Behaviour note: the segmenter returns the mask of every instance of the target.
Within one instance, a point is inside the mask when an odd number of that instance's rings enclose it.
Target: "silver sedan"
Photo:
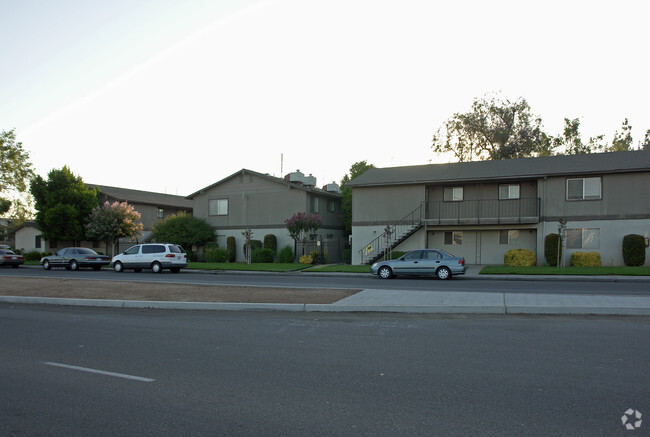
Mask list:
[[[454,275],[460,275],[464,274],[466,270],[465,261],[463,257],[457,257],[439,249],[424,249],[420,250],[413,250],[394,260],[381,261],[374,263],[371,267],[371,273],[378,276],[383,279],[388,279],[398,275],[433,275],[441,279],[449,279]]]

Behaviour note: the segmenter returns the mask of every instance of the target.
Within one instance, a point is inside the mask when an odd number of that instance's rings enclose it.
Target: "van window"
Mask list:
[[[165,251],[165,246],[161,245],[145,245],[147,246],[142,246],[142,254],[160,253],[164,253],[166,250]]]
[[[184,253],[184,251],[181,246],[175,245],[169,245],[169,249],[171,253]]]

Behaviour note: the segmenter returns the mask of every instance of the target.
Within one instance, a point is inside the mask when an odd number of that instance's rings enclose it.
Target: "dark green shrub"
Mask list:
[[[196,253],[190,250],[186,250],[187,258],[189,262],[194,262],[198,261],[198,257]]]
[[[546,235],[545,240],[544,251],[545,261],[547,265],[552,266],[557,266],[558,260],[558,247],[560,251],[560,259],[562,255],[560,243],[560,234],[553,233]]]
[[[351,263],[352,254],[352,250],[350,249],[344,249],[342,252],[342,259],[343,263],[347,263],[347,264]]]
[[[629,234],[624,236],[622,249],[623,253],[623,259],[626,266],[641,266],[645,264],[646,253],[645,239],[642,235],[634,234]]]
[[[228,262],[234,262],[236,259],[236,240],[234,236],[228,236],[226,240],[227,244],[228,258]]]
[[[205,261],[212,263],[224,263],[228,261],[229,253],[227,249],[217,247],[213,247],[215,248],[210,248],[205,250],[204,255],[205,253]]]
[[[264,238],[263,247],[267,249],[269,249],[273,251],[273,253],[277,253],[277,237],[273,234],[266,234]]]
[[[283,263],[293,263],[295,258],[294,255],[293,249],[289,245],[285,245],[280,251],[278,255],[278,262]]]
[[[41,257],[45,256],[44,255],[37,251],[30,251],[23,254],[25,261],[40,261]]]
[[[264,248],[257,248],[252,250],[251,257],[251,263],[273,263],[275,256],[274,252],[270,249]]]

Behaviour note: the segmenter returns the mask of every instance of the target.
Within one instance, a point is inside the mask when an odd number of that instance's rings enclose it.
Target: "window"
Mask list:
[[[163,253],[167,252],[165,246],[161,245],[145,245],[143,246],[142,247],[142,253],[144,254]]]
[[[599,249],[599,244],[600,230],[596,228],[584,228],[580,229],[567,229],[567,249]]]
[[[228,215],[228,199],[217,199],[215,200],[209,200],[209,209],[208,213],[210,216],[219,215]]]
[[[566,196],[567,200],[586,200],[601,199],[601,177],[595,177],[593,178],[585,178],[567,179]]]
[[[463,187],[445,187],[444,189],[443,200],[446,201],[462,201],[463,199]]]
[[[42,240],[40,235],[36,235],[38,236],[35,236],[35,247],[36,249],[40,249],[42,244]]]
[[[128,255],[134,255],[138,254],[140,250],[140,246],[133,246],[125,251],[124,253]]]
[[[515,242],[519,239],[519,230],[500,230],[499,233],[499,244],[511,244]]]
[[[327,208],[328,212],[332,213],[335,212],[335,201],[330,199],[327,203]]]
[[[157,208],[157,218],[161,218],[160,219],[164,218],[164,210],[161,208]]]
[[[315,213],[319,213],[319,198],[317,197],[313,197],[311,198],[312,208],[312,212]]]
[[[442,256],[439,252],[435,251],[429,251],[424,251],[423,254],[423,259],[437,260],[442,258]]]
[[[415,250],[405,255],[404,258],[405,260],[409,260],[420,259],[422,254],[422,251]]]
[[[450,231],[444,233],[444,244],[447,245],[462,245],[463,237],[463,232],[448,232]]]
[[[499,185],[499,199],[503,200],[508,199],[520,199],[520,185]]]

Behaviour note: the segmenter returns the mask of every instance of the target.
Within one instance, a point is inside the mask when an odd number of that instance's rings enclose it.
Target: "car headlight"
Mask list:
[[[373,263],[375,264],[372,264],[371,268],[376,268],[377,267],[377,263]]]

